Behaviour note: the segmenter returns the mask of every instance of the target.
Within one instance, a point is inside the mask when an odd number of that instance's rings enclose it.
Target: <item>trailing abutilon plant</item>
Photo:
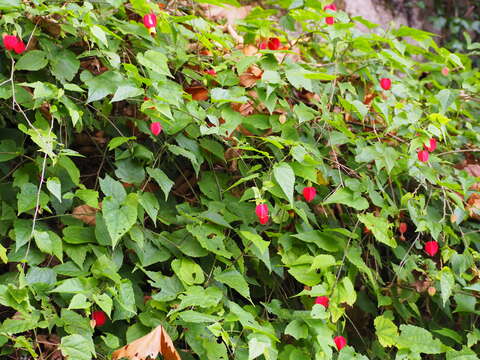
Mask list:
[[[6,359],[147,359],[256,360],[477,359],[480,352],[478,281],[480,199],[479,186],[480,73],[474,57],[480,46],[467,37],[464,53],[442,47],[430,33],[405,26],[377,27],[353,14],[339,11],[345,2],[319,1],[265,1],[234,7],[236,1],[165,1],[161,0],[43,1],[0,0],[2,37],[0,55],[0,356]]]

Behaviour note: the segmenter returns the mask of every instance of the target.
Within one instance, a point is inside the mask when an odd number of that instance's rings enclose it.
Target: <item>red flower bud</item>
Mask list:
[[[305,187],[303,190],[303,195],[305,199],[307,202],[311,202],[315,197],[316,195],[316,191],[315,187]]]
[[[403,223],[400,223],[399,227],[399,231],[402,235],[403,234],[407,231],[407,224],[402,222]]]
[[[391,83],[392,85],[391,79],[387,78],[381,78],[380,80],[380,84],[382,88],[382,89],[386,90],[390,90],[391,88]]]
[[[216,75],[216,71],[213,69],[210,69],[206,70],[206,73],[210,75],[214,76]]]
[[[335,4],[332,4],[325,6],[323,10],[325,11],[327,10],[336,11],[337,9]],[[326,17],[325,20],[328,26],[329,25],[333,25],[335,21],[334,17]]]
[[[21,54],[26,50],[26,46],[22,40],[20,39],[19,38],[14,48],[15,53],[17,54]]]
[[[274,38],[270,38],[267,45],[270,50],[278,50],[280,47],[281,43],[279,39],[275,37]]]
[[[101,311],[97,310],[99,311],[94,311],[92,314],[92,318],[95,322],[95,326],[103,326],[106,322],[107,318],[106,314],[102,311]]]
[[[334,338],[334,342],[336,346],[339,351],[347,345],[347,343],[346,339],[342,336],[337,336]]]
[[[324,11],[329,10],[336,11],[337,9],[335,4],[329,4],[331,5],[327,5],[324,7]]]
[[[144,26],[148,29],[151,34],[155,34],[156,33],[156,29],[155,28],[157,24],[157,18],[155,14],[151,13],[150,14],[146,14],[143,18],[143,22]]]
[[[427,162],[429,158],[429,152],[427,150],[423,150],[418,152],[418,160],[422,162]]]
[[[325,307],[325,309],[327,309],[329,305],[329,298],[326,296],[320,296],[316,298],[315,303],[315,304],[319,304]]]
[[[255,211],[260,223],[263,225],[265,225],[268,221],[269,217],[268,212],[268,205],[266,204],[260,204],[256,206],[256,210]]]
[[[259,43],[259,48],[260,50],[264,50],[267,49],[268,46],[267,41],[263,41]]]
[[[424,249],[427,254],[432,257],[435,256],[438,251],[439,247],[437,242],[435,241],[429,241],[425,243]]]
[[[447,76],[449,75],[449,68],[447,67],[443,67],[441,71],[442,75]]]
[[[437,143],[435,138],[431,138],[430,140],[429,138],[429,145],[424,145],[425,149],[430,152],[436,151],[435,150],[437,146]]]
[[[160,122],[154,122],[150,125],[150,129],[153,135],[156,136],[160,134],[162,130],[162,126],[161,126]]]
[[[10,51],[14,49],[18,41],[18,39],[16,36],[12,35],[4,35],[3,38],[3,42],[6,49]]]

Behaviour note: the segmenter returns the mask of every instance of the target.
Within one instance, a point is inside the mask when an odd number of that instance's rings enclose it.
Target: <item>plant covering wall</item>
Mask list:
[[[478,359],[480,278],[479,185],[480,73],[471,63],[479,44],[469,44],[468,53],[453,53],[436,45],[433,34],[403,26],[386,31],[358,17],[351,17],[325,1],[277,1],[263,7],[220,8],[200,2],[129,0],[78,1],[0,0],[0,26],[4,34],[0,57],[0,357],[7,359],[25,358],[82,360],[110,358],[113,353],[139,359],[163,354],[164,359],[318,359]],[[122,346],[131,343],[136,354]],[[360,33],[357,23],[370,29]]]

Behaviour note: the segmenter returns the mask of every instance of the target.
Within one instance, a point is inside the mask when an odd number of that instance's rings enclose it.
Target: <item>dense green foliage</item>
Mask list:
[[[73,2],[0,0],[2,32],[18,34],[29,45],[22,55],[2,49],[0,56],[0,236],[1,357],[52,355],[58,338],[62,353],[71,360],[105,359],[116,349],[163,324],[184,359],[476,359],[479,352],[480,233],[475,166],[480,124],[480,75],[467,56],[437,46],[429,33],[405,27],[384,31],[358,17],[351,19],[343,12],[322,11],[326,2],[311,0],[298,7],[290,1],[278,1],[278,9],[253,8],[245,19],[237,20],[236,31],[250,47],[236,47],[235,37],[205,15],[203,6],[171,2],[166,9],[145,0],[114,0]],[[158,16],[157,35],[151,37],[140,18],[153,10]],[[260,40],[277,36],[285,49],[253,51]],[[419,162],[417,153],[433,137],[439,145],[426,162]],[[93,310],[102,310],[109,316],[106,325],[91,327],[90,318]],[[254,206],[267,203],[271,217],[265,225],[259,224]],[[432,258],[423,250],[426,241],[437,241],[441,250]],[[315,186],[318,195],[308,204],[301,195],[305,186]],[[337,352],[332,338],[340,334],[347,339],[348,346]],[[149,125],[159,121],[164,129],[159,136],[151,135]],[[379,78],[392,78],[391,90],[381,89]],[[329,296],[329,308],[314,303],[317,296]],[[354,25],[361,22],[372,30],[360,33]],[[335,25],[327,26],[326,17],[335,15]],[[408,224],[405,234],[398,232],[400,222]]]

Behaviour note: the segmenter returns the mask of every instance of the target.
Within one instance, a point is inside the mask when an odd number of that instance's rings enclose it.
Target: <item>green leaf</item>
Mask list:
[[[70,81],[74,78],[78,71],[80,66],[80,62],[77,58],[75,54],[71,51],[67,49],[62,49],[51,57],[50,61],[52,74],[61,82]],[[64,84],[65,89],[72,91],[84,92],[78,85],[74,84]]]
[[[93,77],[85,82],[88,88],[88,94],[87,103],[100,100],[109,95],[114,94],[123,81],[122,76],[117,72],[111,71],[107,71],[100,75]]]
[[[124,205],[120,205],[116,199],[106,198],[103,202],[102,212],[106,223],[107,228],[112,240],[112,247],[114,248],[122,236],[126,234],[135,223],[137,218],[137,203],[131,199]]]
[[[448,300],[452,293],[453,288],[455,283],[455,279],[453,274],[449,267],[443,267],[440,273],[440,281],[441,295],[443,303],[443,306],[445,306]]]
[[[161,75],[171,76],[170,70],[169,70],[167,62],[167,57],[163,53],[153,50],[149,50],[144,53],[139,53],[137,56],[138,62],[155,73]]]
[[[95,39],[99,40],[96,43],[105,45],[107,48],[108,44],[107,37],[106,38],[106,33],[101,27],[97,25],[94,25],[89,27],[90,30]]]
[[[60,349],[63,355],[69,359],[74,360],[90,360],[96,356],[94,344],[91,337],[87,337],[80,335],[76,334],[72,335],[66,336],[61,339]]]
[[[241,295],[247,299],[251,301],[249,289],[248,284],[242,275],[238,271],[234,269],[221,272],[218,272],[218,267],[214,273],[214,279],[234,289]]]
[[[160,207],[158,200],[153,194],[149,192],[147,192],[139,194],[139,198],[138,200],[140,204],[144,209],[147,213],[155,225]]]
[[[198,174],[200,169],[200,165],[197,160],[196,156],[190,151],[176,145],[168,145],[168,147],[169,151],[173,153],[175,155],[179,155],[187,158],[191,161],[192,165],[195,170],[196,174]]]
[[[134,136],[130,136],[132,137],[115,137],[111,139],[108,145],[108,149],[111,150],[112,150],[131,140],[136,140],[136,137]]]
[[[289,323],[285,329],[285,334],[293,336],[296,340],[303,339],[301,338],[306,339],[308,336],[308,327],[303,321],[296,319]]]
[[[381,216],[376,216],[372,213],[368,213],[366,214],[359,214],[358,217],[359,221],[363,223],[367,228],[371,230],[375,238],[379,241],[393,248],[397,247],[397,244],[391,233],[390,229],[393,225],[387,219]]]
[[[82,294],[78,294],[74,295],[70,302],[68,309],[86,309],[90,307],[91,305],[87,300],[86,296]]]
[[[11,160],[15,158],[20,155],[22,154],[21,150],[17,148],[15,141],[6,139],[8,140],[1,140],[0,143],[0,162],[3,162]]]
[[[440,108],[440,114],[445,114],[449,108],[454,102],[457,96],[452,90],[448,89],[443,89],[435,96],[440,103],[441,107]]]
[[[274,177],[292,206],[293,206],[293,197],[295,181],[295,175],[293,170],[289,164],[285,163],[281,163],[274,166],[273,171]]]
[[[136,310],[135,295],[131,281],[127,279],[123,279],[120,284],[117,285],[118,295],[114,298],[115,302],[114,308],[116,309],[115,313],[114,320],[128,319],[136,315]]]
[[[211,98],[212,102],[226,103],[230,102],[237,103],[244,103],[248,101],[248,99],[245,95],[245,89],[241,87],[232,87],[227,89],[219,88],[213,88],[210,93]]]
[[[61,183],[59,179],[55,177],[50,177],[52,178],[48,178],[46,184],[47,188],[50,192],[53,195],[57,198],[60,203],[62,202],[61,185]]]
[[[340,283],[339,282],[338,291],[338,302],[341,303],[347,303],[348,305],[352,305],[356,302],[357,297],[352,281],[348,277],[344,277]]]
[[[374,323],[376,334],[380,343],[383,347],[387,347],[394,346],[399,335],[397,326],[388,318],[382,315],[375,318]]]
[[[240,235],[249,241],[252,242],[259,251],[259,252],[263,254],[268,248],[270,244],[270,242],[263,240],[263,238],[259,235],[255,233],[248,231],[240,231],[239,234]]]
[[[35,71],[39,70],[43,68],[47,65],[48,61],[46,57],[46,52],[39,50],[30,50],[32,51],[25,52],[22,56],[17,62],[15,66],[16,70],[20,70]]]
[[[36,185],[29,183],[27,183],[21,186],[21,192],[17,195],[18,203],[18,214],[26,212],[35,208],[37,204],[37,195],[38,189]],[[39,208],[45,208],[49,201],[49,196],[42,191],[41,190],[39,198]]]
[[[143,94],[144,90],[133,85],[125,84],[127,85],[122,85],[118,87],[111,101],[112,103],[114,102],[118,102],[126,99],[135,97]]]
[[[11,11],[21,7],[21,0],[0,0],[0,10],[5,11]]]
[[[202,247],[211,252],[222,256],[230,259],[233,255],[232,253],[226,250],[224,242],[225,236],[223,233],[223,231],[216,226],[209,224],[199,224],[201,225],[188,224],[186,228],[198,241]]]
[[[171,265],[172,269],[181,281],[182,281],[188,285],[198,284],[203,283],[205,279],[202,268],[196,263],[192,259],[182,258],[173,260]]]
[[[287,78],[291,85],[298,89],[304,88],[311,92],[313,91],[312,82],[311,80],[306,78],[306,75],[310,73],[298,64],[288,64],[286,68],[285,74]]]
[[[308,243],[314,243],[320,248],[329,252],[334,252],[339,251],[344,249],[344,241],[340,238],[332,233],[323,232],[316,230],[312,230],[314,231],[310,231],[292,235],[294,237]]]
[[[94,302],[110,317],[113,305],[113,301],[112,300],[107,294],[103,293],[104,294],[94,294],[93,297]]]
[[[304,122],[307,122],[315,118],[317,112],[313,109],[307,106],[303,103],[302,103],[295,105],[293,110],[294,112],[297,116],[300,124]]]
[[[147,172],[158,184],[162,190],[165,196],[165,200],[167,200],[169,194],[174,184],[174,182],[168,178],[168,177],[161,169],[155,168],[155,169],[147,167]]]
[[[89,189],[79,189],[75,192],[75,196],[82,200],[83,201],[88,205],[95,208],[98,208],[98,195],[99,195],[97,191]]]
[[[203,308],[210,308],[215,306],[219,303],[223,296],[223,294],[221,290],[215,287],[210,287],[206,289],[202,287],[198,286],[192,286],[187,289],[184,295],[180,295],[181,302],[176,310],[179,311],[185,308],[193,306],[197,306]]]
[[[78,186],[80,183],[80,172],[79,170],[73,161],[67,156],[59,156],[58,161],[59,166],[63,167],[66,170],[70,177],[73,183]]]
[[[111,197],[120,203],[124,201],[127,195],[125,190],[121,183],[106,175],[104,179],[100,179],[99,184],[100,182],[100,187],[103,193],[107,196]]]
[[[446,351],[447,347],[438,340],[433,338],[430,332],[423,328],[411,325],[401,325],[400,328],[401,333],[396,342],[398,349],[407,349],[412,352],[428,354],[438,354],[442,353]]]
[[[365,198],[358,194],[347,188],[341,188],[336,191],[323,202],[323,204],[335,204],[337,203],[346,205],[351,207],[357,210],[364,210],[369,207],[369,203]]]

